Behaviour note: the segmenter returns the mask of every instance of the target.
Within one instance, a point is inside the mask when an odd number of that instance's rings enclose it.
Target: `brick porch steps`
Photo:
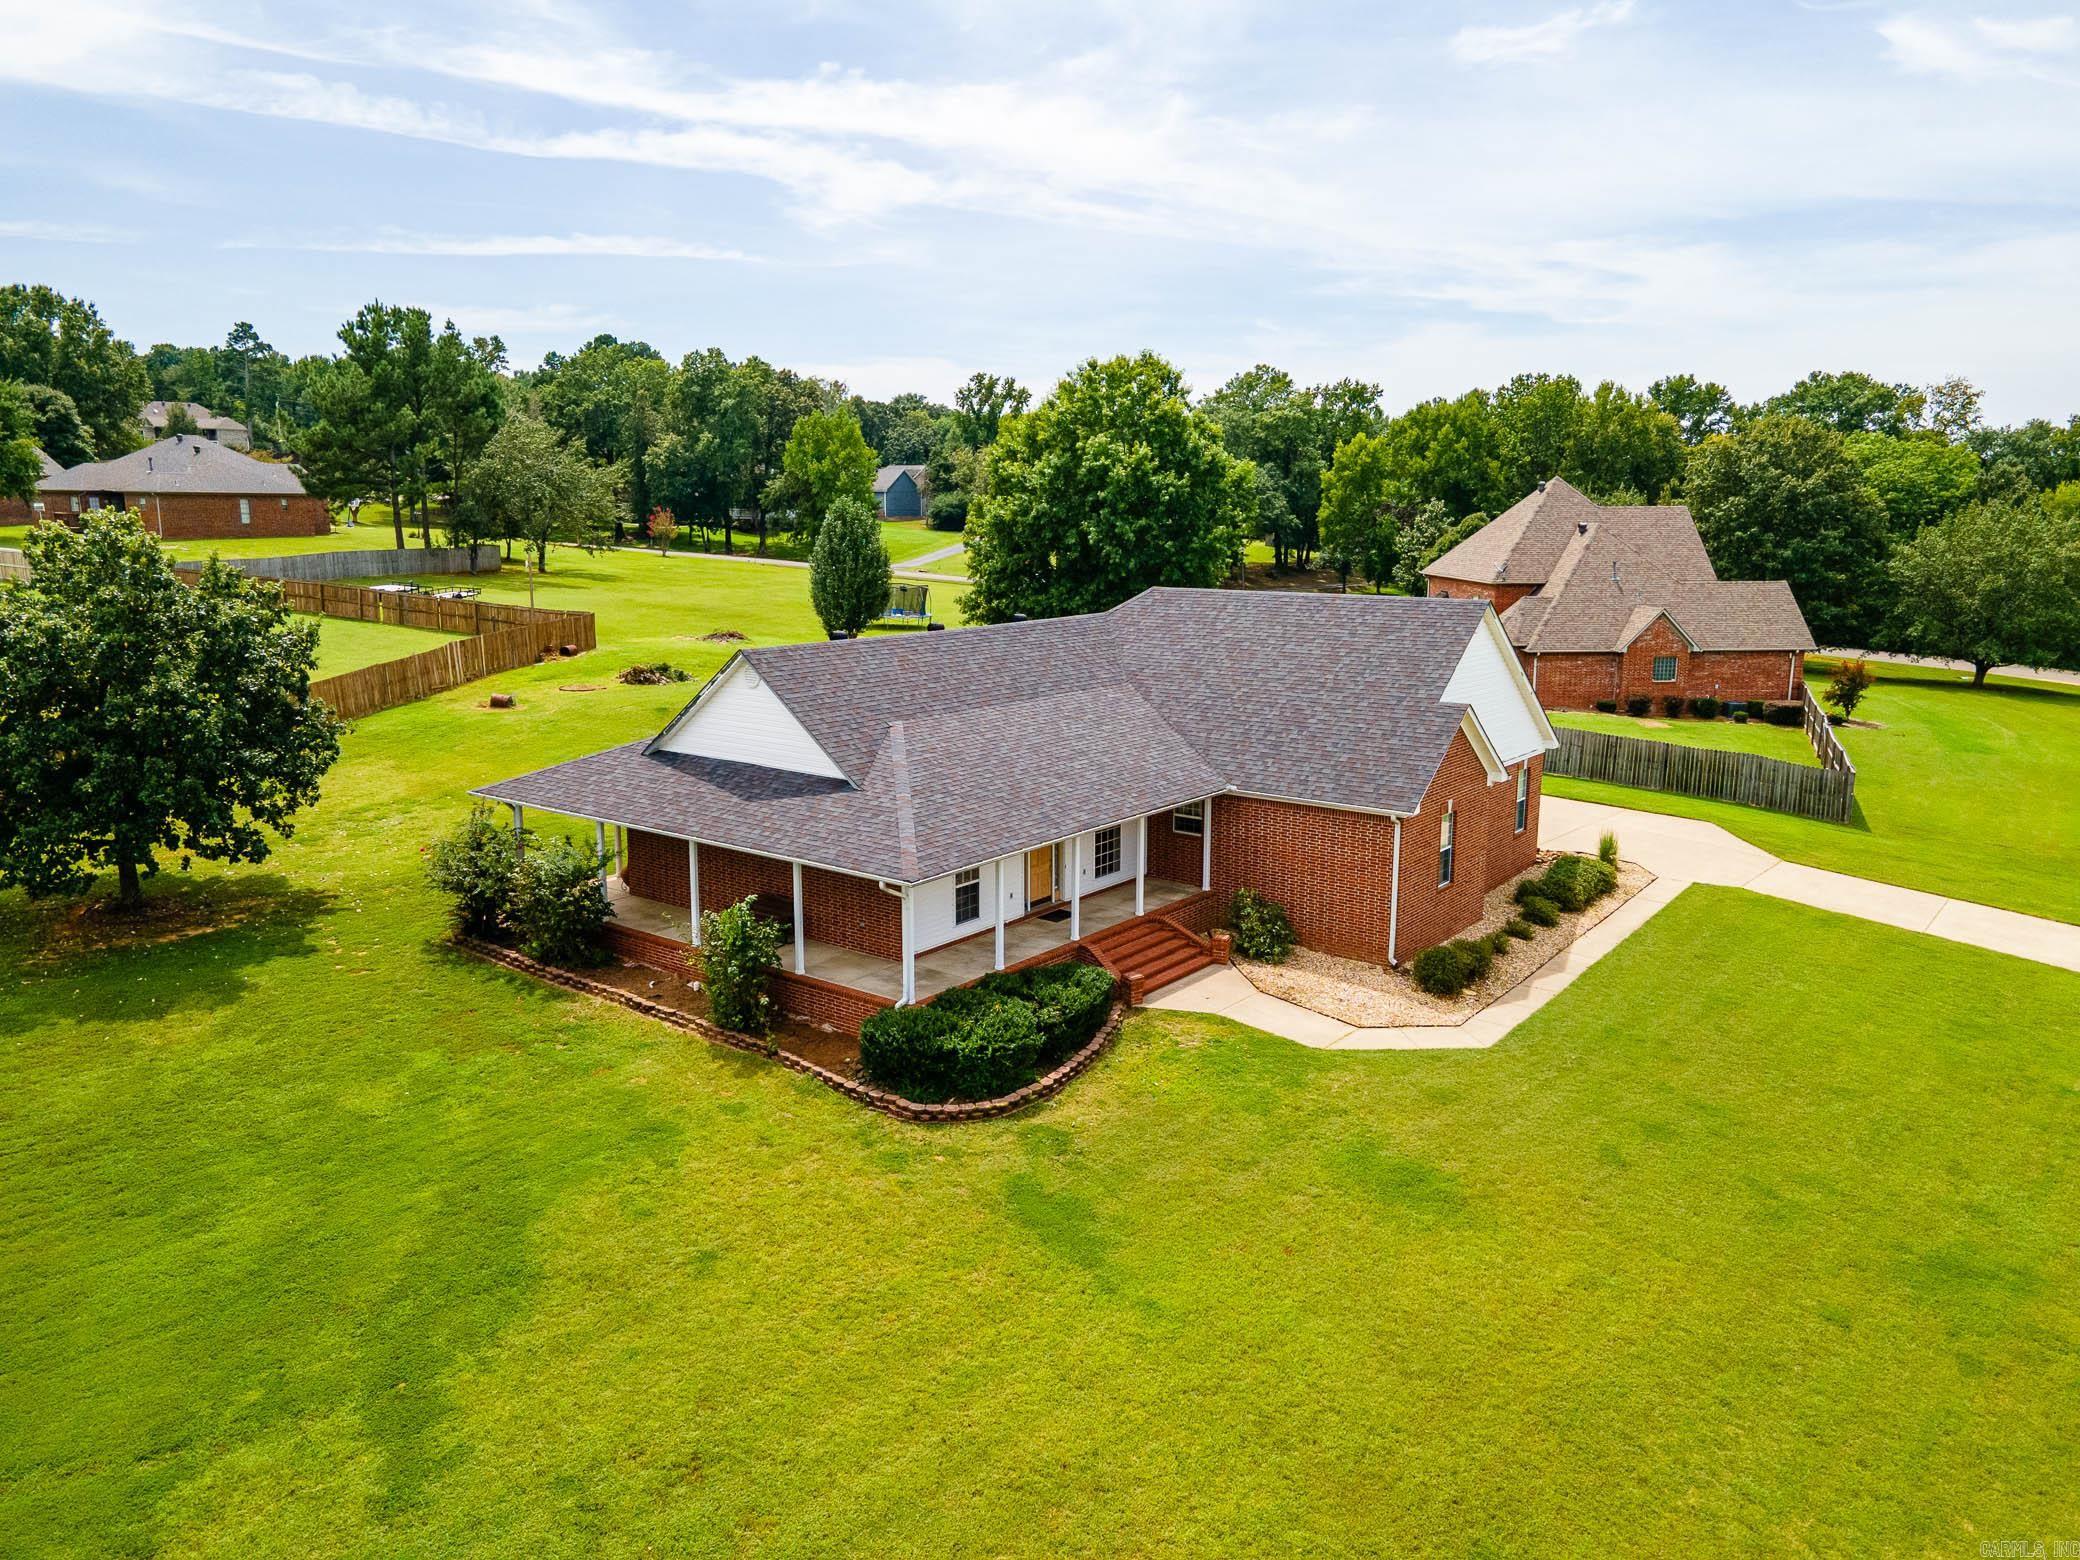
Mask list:
[[[1141,993],[1144,998],[1179,979],[1220,962],[1196,938],[1171,922],[1158,916],[1143,916],[1090,935],[1083,940],[1085,946],[1123,979],[1136,974],[1142,976]]]

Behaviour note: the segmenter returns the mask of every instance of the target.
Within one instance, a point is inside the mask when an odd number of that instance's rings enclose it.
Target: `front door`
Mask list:
[[[1056,847],[1052,845],[1028,852],[1026,857],[1027,905],[1029,910],[1050,902],[1054,897],[1054,859]]]

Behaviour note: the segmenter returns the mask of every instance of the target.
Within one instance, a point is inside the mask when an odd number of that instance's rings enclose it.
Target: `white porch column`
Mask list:
[[[806,974],[806,954],[804,929],[803,872],[801,862],[791,862],[792,877],[794,970],[798,974]]]
[[[1005,858],[999,857],[995,863],[993,875],[993,885],[995,893],[994,956],[993,969],[1000,971],[1005,967],[1005,919],[1003,881]]]
[[[1202,805],[1202,816],[1201,885],[1202,891],[1211,889],[1211,823],[1213,807],[1213,797],[1209,796]]]
[[[606,834],[606,827],[603,822],[595,821],[595,851],[597,863],[597,873],[602,889],[606,888],[609,879]]]
[[[914,906],[911,888],[906,885],[903,890],[901,908],[901,994],[898,1005],[914,1004],[916,994],[915,965]]]
[[[1081,858],[1081,834],[1071,838],[1070,863],[1070,936],[1072,941],[1080,940]]]
[[[691,945],[697,949],[701,944],[699,870],[697,842],[688,840],[689,897],[691,916]]]
[[[614,832],[613,848],[614,852],[614,874],[625,882],[626,862],[626,828],[618,825]]]
[[[1138,917],[1145,913],[1146,850],[1147,846],[1147,817],[1144,813],[1137,819],[1137,865],[1134,888],[1134,914]]]
[[[524,855],[524,809],[520,803],[509,803],[513,831],[515,836],[516,860]]]

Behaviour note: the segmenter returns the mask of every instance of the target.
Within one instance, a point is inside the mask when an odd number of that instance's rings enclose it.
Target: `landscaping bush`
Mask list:
[[[1744,709],[1749,718],[1760,719],[1764,717],[1768,707],[1765,700],[1749,700],[1744,703]]]
[[[1788,727],[1802,726],[1803,722],[1803,711],[1801,706],[1794,704],[1775,704],[1767,707],[1765,715],[1766,722],[1775,726]]]
[[[1288,918],[1281,907],[1250,889],[1237,889],[1230,906],[1228,920],[1234,935],[1234,950],[1245,958],[1276,964],[1284,961],[1294,945],[1294,935]]]
[[[1667,696],[1662,699],[1662,708],[1665,716],[1672,719],[1680,717],[1683,713],[1685,701],[1681,696]]]
[[[1615,868],[1619,860],[1619,850],[1617,838],[1614,832],[1606,831],[1599,838],[1597,856],[1600,861]]]
[[[1579,911],[1615,888],[1617,877],[1614,867],[1594,857],[1571,855],[1556,860],[1542,876],[1541,884],[1548,897],[1560,908],[1570,911]]]
[[[1095,1036],[1110,1011],[1116,985],[1112,975],[1096,965],[1074,962],[985,977],[976,988],[984,993],[1021,1000],[1032,1006],[1041,1040],[1038,1064],[1043,1069],[1051,1068],[1079,1050]]]
[[[434,887],[452,899],[451,916],[458,931],[475,936],[495,936],[506,926],[513,896],[514,876],[520,860],[520,840],[511,829],[499,824],[489,806],[480,802],[453,832],[426,849],[428,875]]]
[[[1720,701],[1714,697],[1705,696],[1692,699],[1690,703],[1691,714],[1697,718],[1709,720],[1717,717],[1720,709]]]
[[[1531,940],[1535,935],[1535,928],[1523,917],[1515,917],[1505,924],[1503,931],[1507,936],[1520,940]]]
[[[1445,996],[1457,995],[1485,973],[1491,961],[1486,946],[1458,939],[1419,952],[1412,966],[1412,975],[1419,988],[1432,995]]]
[[[703,916],[701,922],[703,972],[711,1016],[722,1027],[748,1035],[763,1036],[770,1032],[773,1016],[770,982],[786,932],[778,921],[756,914],[754,895]]]
[[[1602,713],[1616,713],[1617,707],[1615,700],[1597,700],[1593,708]]]
[[[870,1016],[862,1027],[861,1064],[869,1077],[911,1099],[930,1100],[954,1096],[972,1099],[994,1098],[1010,1092],[1034,1078],[1043,1043],[1033,1004],[971,987],[954,989],[923,1005],[883,1009]]]
[[[1732,719],[1736,724],[1747,724],[1749,721],[1749,715],[1745,709],[1741,709],[1733,712]]]
[[[1645,696],[1631,696],[1626,701],[1626,713],[1633,717],[1644,717],[1650,713],[1652,706],[1652,698]]]
[[[1478,940],[1492,958],[1499,958],[1508,950],[1511,940],[1506,928],[1498,928],[1484,939]]]
[[[602,860],[593,850],[566,838],[527,850],[514,874],[509,918],[519,948],[530,957],[552,965],[579,967],[598,964],[604,959],[602,936],[606,922],[613,916],[600,875]]]
[[[1519,900],[1520,917],[1537,927],[1551,927],[1558,924],[1560,911],[1550,898],[1540,894]]]
[[[1859,658],[1841,662],[1833,672],[1822,698],[1840,718],[1836,725],[1851,718],[1875,680],[1867,663]]]

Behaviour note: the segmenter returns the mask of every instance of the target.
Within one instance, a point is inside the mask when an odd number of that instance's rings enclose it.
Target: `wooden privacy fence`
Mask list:
[[[579,653],[597,648],[596,627],[591,612],[562,612],[474,600],[441,600],[430,596],[311,581],[285,580],[277,582],[289,606],[297,612],[444,631],[466,636],[425,651],[313,682],[310,696],[323,700],[347,720],[427,697],[480,678],[529,665],[568,646]]]
[[[30,576],[30,569],[25,554],[18,549],[0,548],[0,582],[13,581],[26,581]]]
[[[1705,749],[1568,727],[1555,727],[1561,745],[1547,755],[1544,772],[1738,803],[1834,822],[1847,822],[1853,813],[1854,769],[1809,766],[1742,752]]]

